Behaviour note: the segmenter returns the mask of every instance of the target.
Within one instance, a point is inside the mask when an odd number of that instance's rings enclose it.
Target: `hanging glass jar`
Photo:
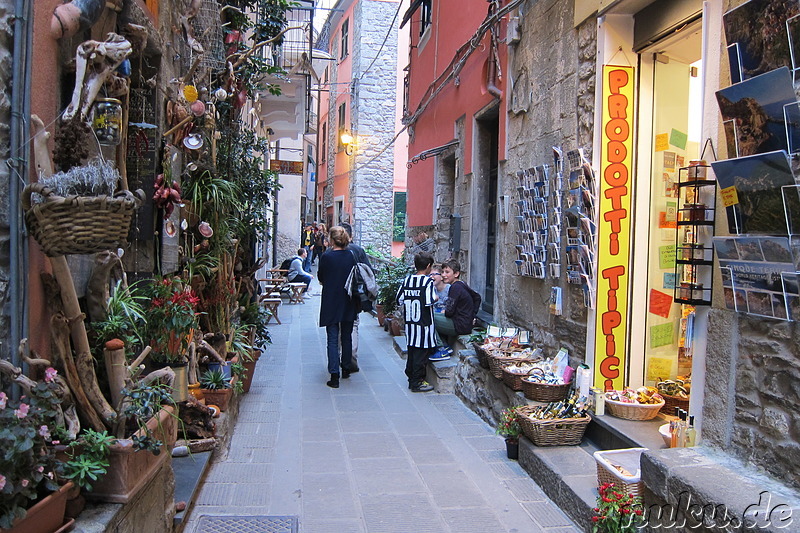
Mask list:
[[[120,100],[112,98],[97,98],[94,105],[92,117],[92,128],[98,140],[101,145],[117,145],[121,142],[122,136],[122,105]]]

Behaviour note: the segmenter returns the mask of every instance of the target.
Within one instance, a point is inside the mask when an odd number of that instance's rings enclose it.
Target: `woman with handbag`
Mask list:
[[[329,238],[332,244],[332,249],[320,256],[317,276],[322,288],[319,325],[326,328],[328,368],[331,378],[326,384],[332,388],[338,388],[340,375],[339,344],[341,339],[341,378],[346,379],[350,377],[352,358],[352,337],[353,325],[360,309],[348,295],[346,289],[346,282],[356,262],[355,256],[348,248],[351,239],[345,229],[340,226],[334,226],[329,231]]]

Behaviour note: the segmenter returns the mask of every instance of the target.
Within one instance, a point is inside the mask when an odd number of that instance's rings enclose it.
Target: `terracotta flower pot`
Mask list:
[[[204,395],[206,405],[216,405],[222,412],[226,411],[229,401],[233,391],[231,387],[224,389],[200,389]]]
[[[397,319],[392,319],[391,322],[390,327],[390,331],[392,336],[399,336],[402,334],[400,321]]]
[[[376,313],[379,325],[379,326],[383,327],[385,320],[386,316],[383,311],[383,305],[381,304],[376,304],[375,309],[376,307]]]
[[[164,406],[159,413],[158,417],[154,417],[147,422],[147,426],[153,437],[163,442],[160,453],[155,455],[147,451],[135,451],[132,439],[121,439],[111,446],[108,473],[93,485],[93,490],[86,494],[87,499],[97,501],[116,503],[125,503],[132,499],[153,477],[165,461],[169,460],[171,450],[177,438],[177,423],[172,406]],[[145,431],[139,430],[135,435],[143,435]]]
[[[257,362],[256,358],[252,360],[247,362],[242,363],[246,370],[246,374],[242,382],[243,386],[243,392],[247,393],[250,389],[252,382]]]
[[[0,529],[4,533],[51,533],[58,530],[64,523],[64,519],[67,497],[71,493],[74,486],[73,482],[68,482],[56,492],[52,493],[28,509],[24,518],[15,521],[13,526],[10,530]]]

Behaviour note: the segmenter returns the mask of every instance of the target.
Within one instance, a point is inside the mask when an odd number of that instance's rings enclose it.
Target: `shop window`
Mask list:
[[[348,44],[349,38],[349,18],[343,22],[341,29],[340,59],[343,59],[348,56],[349,50]]]

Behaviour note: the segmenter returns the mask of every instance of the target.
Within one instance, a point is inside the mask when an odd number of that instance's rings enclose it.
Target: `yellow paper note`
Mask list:
[[[649,360],[647,374],[647,381],[657,381],[671,378],[672,366],[673,364],[671,359],[660,357],[650,357]]]
[[[669,148],[669,134],[665,133],[655,135],[655,152],[664,151]]]
[[[738,195],[735,186],[731,186],[720,190],[723,202],[726,208],[739,203],[738,199]]]

